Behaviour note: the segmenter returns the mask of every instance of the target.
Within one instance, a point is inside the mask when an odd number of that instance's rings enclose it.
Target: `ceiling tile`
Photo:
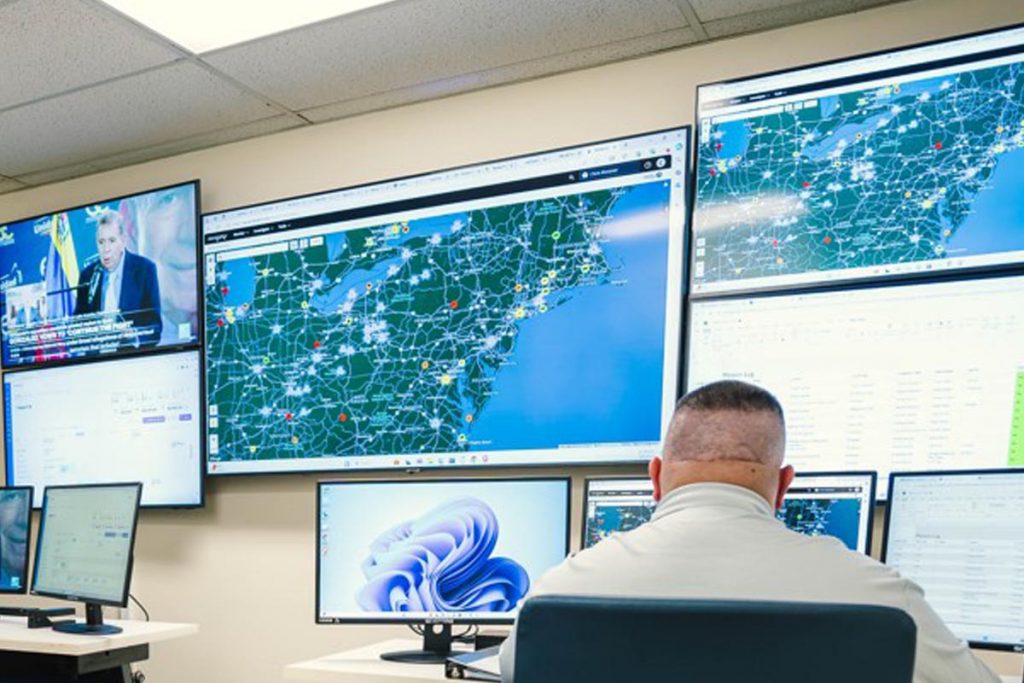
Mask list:
[[[685,18],[672,0],[515,0],[473,0],[411,0],[384,6],[202,56],[209,64],[294,110],[376,94],[540,58],[544,58],[685,27]]]
[[[191,62],[183,62],[144,73],[0,113],[0,174],[18,176],[38,171],[53,169],[214,131],[270,117],[279,113],[269,105],[227,83]]]
[[[689,44],[697,40],[692,30],[686,28],[604,46],[469,74],[335,103],[301,112],[303,116],[314,122],[323,122],[372,111],[450,95],[496,85],[520,81],[544,75],[572,70],[609,62]]]
[[[168,46],[163,45],[145,32],[96,5],[78,0],[23,0],[0,7],[0,25],[2,32],[0,43],[0,64],[4,70],[0,82],[0,110],[9,107],[170,62],[181,56]]]
[[[25,188],[25,185],[15,180],[0,177],[0,194],[3,194],[16,191]]]
[[[752,13],[773,10],[793,5],[808,4],[808,0],[689,0],[699,19],[703,22]]]
[[[306,125],[295,116],[281,115],[259,121],[212,132],[143,149],[128,152],[97,160],[92,164],[100,171],[133,165],[156,159],[168,157],[219,145],[278,132]]]
[[[27,174],[19,176],[15,179],[29,186],[38,186],[92,174],[98,172],[98,169],[90,163],[78,163],[54,169]]]
[[[790,0],[730,0],[726,3],[719,0],[690,0],[697,11],[710,38],[718,38],[781,27],[898,2],[906,0],[816,0],[797,2]],[[740,13],[731,11],[738,6],[751,8]],[[717,18],[705,19],[702,12]],[[771,8],[760,10],[754,9],[762,6]]]

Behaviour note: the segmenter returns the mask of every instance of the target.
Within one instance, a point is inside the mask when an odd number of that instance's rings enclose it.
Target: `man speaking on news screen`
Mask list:
[[[85,267],[79,282],[75,310],[76,315],[92,313],[120,313],[123,320],[131,322],[140,346],[152,346],[159,342],[162,329],[159,286],[155,264],[150,260],[127,250],[123,220],[120,214],[108,210],[97,218],[96,239],[99,259]]]

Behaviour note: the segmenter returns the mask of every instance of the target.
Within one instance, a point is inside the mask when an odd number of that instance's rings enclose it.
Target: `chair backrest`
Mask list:
[[[541,596],[526,601],[516,623],[515,683],[640,683],[644,681],[699,683],[912,683],[917,626],[905,612],[889,607],[840,604]]]

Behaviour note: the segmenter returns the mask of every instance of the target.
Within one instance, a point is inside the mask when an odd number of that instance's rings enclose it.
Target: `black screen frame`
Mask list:
[[[134,550],[136,541],[142,488],[143,484],[136,482],[122,482],[113,484],[62,485],[46,487],[40,517],[38,538],[34,560],[31,594],[46,597],[56,598],[70,601],[126,608],[129,600],[130,588],[134,567]],[[36,586],[39,572],[39,561],[45,538],[46,506],[50,490],[110,488],[127,488],[133,486],[136,490],[134,512],[122,596],[120,601],[99,599],[92,597],[84,597],[64,592],[38,590]]]
[[[27,593],[29,586],[29,569],[32,539],[32,519],[34,488],[30,486],[2,486],[0,490],[0,494],[11,492],[26,492],[28,505],[25,546],[25,557],[19,580],[19,588],[13,589],[0,586],[0,595],[23,595]]]
[[[93,358],[70,364],[62,364],[62,367],[74,367],[93,364],[128,362],[146,357],[181,355],[192,353],[197,354],[198,390],[199,394],[197,404],[199,408],[195,424],[200,431],[198,441],[198,501],[194,503],[140,503],[140,509],[167,510],[188,510],[205,508],[206,502],[206,464],[207,442],[205,437],[206,429],[204,351],[202,347],[191,346],[186,348],[167,348],[151,351],[145,354],[133,354],[121,357]],[[13,438],[13,420],[3,419],[5,483],[9,486],[33,486],[14,482],[14,454],[7,446]],[[15,376],[25,372],[43,372],[54,368],[48,367],[42,368],[23,369],[15,371],[5,371],[0,378],[0,392],[3,392],[5,411],[7,406],[6,389],[7,376]],[[104,482],[89,482],[81,484],[60,484],[60,486],[95,485],[112,485]],[[33,510],[42,509],[42,500],[35,500]],[[42,488],[49,486],[44,483]]]
[[[673,126],[551,148],[547,148],[505,157],[491,158],[454,166],[438,168],[422,172],[322,190],[243,205],[203,214],[198,242],[204,249],[201,256],[205,258],[205,219],[220,215],[373,186],[419,179],[433,175],[575,149],[668,133],[682,133],[688,146],[681,191],[685,202],[679,254],[669,253],[667,257],[681,259],[681,276],[679,284],[679,323],[676,342],[677,349],[676,400],[685,393],[685,364],[687,357],[689,262],[694,174],[689,160],[694,152],[693,124]],[[209,435],[205,420],[209,412],[207,378],[209,362],[205,338],[206,290],[202,273],[200,279],[201,294],[200,301],[203,336],[203,388],[205,475],[211,477],[254,477],[310,474],[328,476],[341,472],[351,472],[363,475],[431,472],[461,474],[499,469],[542,470],[553,468],[567,468],[576,469],[594,466],[613,468],[634,468],[647,462],[648,458],[617,461],[600,460],[563,462],[501,463],[479,462],[475,464],[440,464],[399,467],[372,466],[355,468],[334,467],[273,469],[254,471],[227,472],[210,469],[215,463],[209,461]],[[317,458],[305,458],[308,463]]]
[[[194,205],[194,222],[195,242],[197,327],[195,340],[144,349],[120,349],[112,353],[100,355],[48,360],[36,363],[4,364],[7,344],[6,336],[0,335],[0,368],[4,371],[27,371],[58,366],[71,365],[98,360],[111,360],[126,357],[188,349],[197,347],[205,349],[203,317],[202,312],[203,296],[202,287],[203,277],[202,244],[202,185],[200,179],[195,178],[185,181],[113,196],[68,207],[64,207],[33,215],[0,222],[4,225],[34,221],[54,214],[74,211],[98,204],[105,204],[129,198],[188,186],[192,186],[195,200]],[[5,304],[5,294],[0,291],[0,306]]]
[[[397,479],[361,479],[327,480],[317,482],[316,513],[314,526],[316,563],[315,580],[314,623],[321,626],[364,624],[406,625],[427,623],[509,625],[514,623],[515,616],[475,617],[471,619],[459,618],[444,618],[430,619],[415,617],[386,619],[378,617],[350,617],[322,619],[320,615],[321,597],[322,557],[320,550],[320,529],[323,491],[325,487],[352,485],[363,485],[446,484],[457,483],[469,486],[482,484],[508,482],[525,484],[530,483],[552,482],[564,484],[566,504],[565,514],[564,545],[565,558],[569,557],[571,546],[572,483],[571,476],[557,477],[477,477]]]
[[[894,471],[889,474],[889,485],[890,499],[886,507],[884,522],[881,555],[881,563],[891,566],[887,562],[893,504],[891,494],[898,479],[930,477],[982,476],[1013,475],[1024,478],[1024,468],[979,469],[916,471]],[[967,641],[971,648],[997,651],[1024,653],[1024,643],[1009,644],[986,641]]]

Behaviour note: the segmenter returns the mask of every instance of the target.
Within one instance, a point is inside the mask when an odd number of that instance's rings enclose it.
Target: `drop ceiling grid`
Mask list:
[[[197,56],[96,0],[0,0],[0,174],[14,177],[18,183],[0,181],[0,193],[59,180],[317,122],[645,55],[715,38],[814,19],[902,0],[518,0],[403,0]]]

